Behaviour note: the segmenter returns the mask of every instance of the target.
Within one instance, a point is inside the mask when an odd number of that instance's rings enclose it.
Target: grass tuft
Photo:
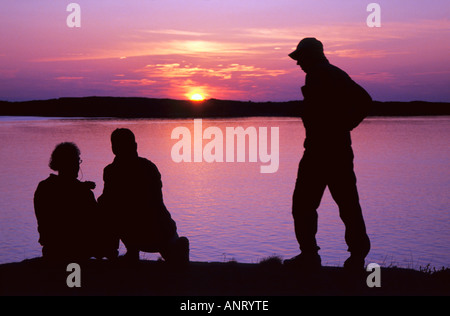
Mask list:
[[[270,256],[265,258],[264,258],[260,260],[259,264],[263,266],[281,266],[283,262],[282,258],[279,256]]]

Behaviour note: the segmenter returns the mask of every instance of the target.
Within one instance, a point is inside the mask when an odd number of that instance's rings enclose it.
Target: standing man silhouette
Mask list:
[[[289,55],[306,74],[305,85],[301,88],[304,98],[304,107],[302,115],[302,119],[306,132],[306,138],[304,144],[305,151],[299,165],[297,178],[294,191],[292,211],[296,237],[300,246],[301,254],[291,259],[285,260],[286,265],[309,269],[316,269],[321,267],[321,259],[318,253],[319,248],[316,241],[318,217],[317,210],[320,204],[324,191],[327,185],[332,196],[339,208],[339,214],[345,226],[345,240],[348,246],[348,250],[351,254],[344,264],[344,269],[355,270],[364,269],[364,260],[370,249],[370,244],[360,206],[356,183],[356,178],[353,168],[353,154],[351,143],[350,131],[358,125],[365,117],[372,100],[365,90],[358,85],[343,71],[337,67],[330,64],[325,56],[322,43],[314,38],[304,38],[298,45],[296,50]]]

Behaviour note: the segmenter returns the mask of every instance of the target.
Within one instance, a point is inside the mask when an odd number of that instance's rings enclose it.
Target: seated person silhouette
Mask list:
[[[57,261],[89,259],[95,252],[96,239],[94,233],[96,219],[97,203],[91,190],[95,188],[95,182],[81,182],[77,179],[81,161],[79,148],[73,143],[65,142],[57,145],[51,155],[49,166],[52,170],[57,171],[57,175],[52,174],[46,179],[40,182],[35,192],[34,199],[34,208],[38,225],[39,243],[43,246],[42,253],[44,258]]]
[[[98,201],[105,218],[109,217],[112,221],[117,242],[115,247],[118,247],[118,239],[121,239],[127,250],[125,258],[134,261],[139,260],[139,252],[159,252],[165,261],[176,264],[189,262],[189,242],[187,237],[178,237],[176,223],[172,218],[163,201],[161,176],[155,164],[149,160],[138,156],[134,133],[128,129],[121,128],[115,130],[111,135],[112,150],[115,155],[114,162],[104,168],[104,190]]]

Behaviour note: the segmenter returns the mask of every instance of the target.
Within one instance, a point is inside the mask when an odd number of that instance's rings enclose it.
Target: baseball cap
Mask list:
[[[296,49],[296,50],[289,54],[289,58],[290,57],[295,60],[298,60],[301,55],[305,53],[312,54],[318,53],[323,54],[323,45],[320,41],[315,38],[311,37],[307,38],[305,38],[300,41]]]

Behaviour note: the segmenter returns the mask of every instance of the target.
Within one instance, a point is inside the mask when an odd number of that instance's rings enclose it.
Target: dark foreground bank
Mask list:
[[[161,296],[292,296],[317,295],[434,295],[450,295],[450,270],[448,269],[431,273],[399,268],[380,268],[380,287],[368,287],[366,281],[371,272],[366,272],[360,275],[350,275],[341,268],[333,267],[324,267],[318,272],[297,271],[285,267],[277,260],[271,260],[257,264],[248,264],[232,262],[221,263],[192,262],[183,269],[170,266],[161,261],[149,261],[143,260],[132,264],[119,260],[115,262],[92,260],[79,264],[80,268],[79,278],[80,287],[69,288],[66,280],[75,281],[72,277],[75,270],[67,269],[67,265],[48,265],[40,257],[20,262],[0,265],[0,296],[14,295],[41,296],[53,295],[64,296],[80,295]]]

